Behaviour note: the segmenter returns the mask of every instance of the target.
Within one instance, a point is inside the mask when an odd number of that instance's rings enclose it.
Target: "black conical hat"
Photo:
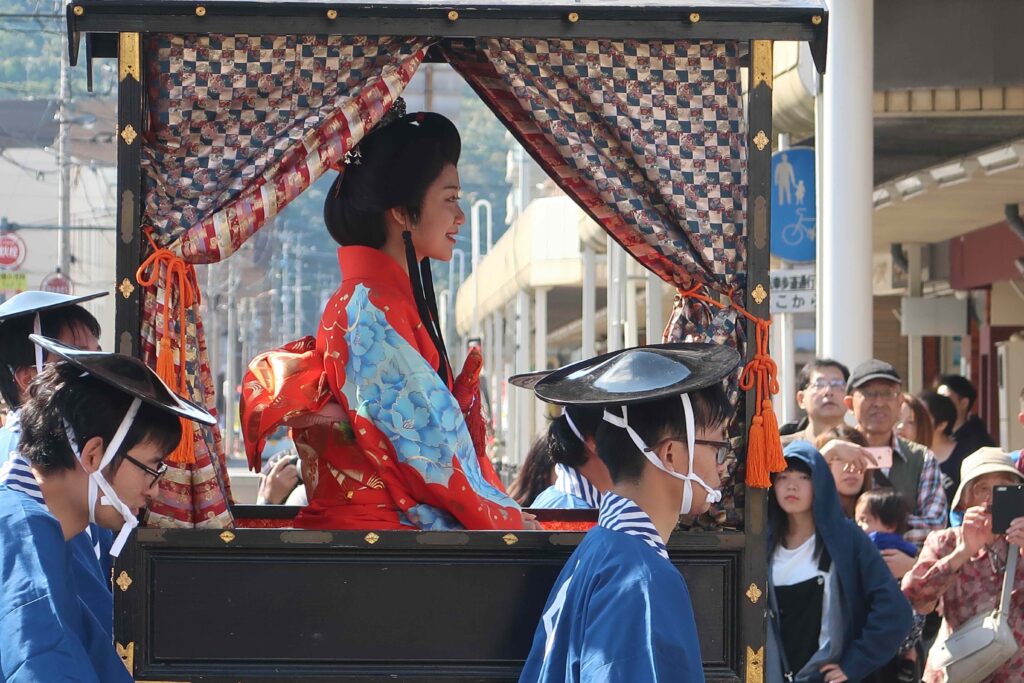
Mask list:
[[[614,352],[568,365],[552,372],[535,382],[534,390],[539,399],[559,405],[626,405],[645,402],[692,392],[721,381],[739,365],[740,357],[735,349],[712,343],[677,343],[635,347]]]
[[[41,312],[47,310],[75,305],[100,297],[107,296],[108,292],[100,292],[84,295],[74,296],[38,290],[20,292],[0,305],[0,322],[16,317]]]
[[[216,419],[205,409],[179,396],[168,387],[151,368],[139,359],[122,354],[82,350],[54,339],[33,334],[28,338],[46,351],[66,360],[90,375],[134,397],[174,415],[208,425],[215,425]],[[129,361],[127,367],[123,361]]]

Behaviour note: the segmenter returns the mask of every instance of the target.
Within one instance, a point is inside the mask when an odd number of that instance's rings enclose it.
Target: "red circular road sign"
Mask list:
[[[71,279],[59,272],[53,272],[45,277],[41,282],[40,289],[44,291],[68,295],[73,294],[73,285]]]
[[[0,234],[0,268],[13,270],[19,268],[25,259],[26,253],[26,247],[24,242],[20,236],[13,232],[4,232]]]

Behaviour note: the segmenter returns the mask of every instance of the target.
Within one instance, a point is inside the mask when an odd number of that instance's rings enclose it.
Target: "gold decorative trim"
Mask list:
[[[119,48],[118,52],[119,74],[119,81],[123,81],[130,76],[137,82],[141,82],[140,73],[140,34],[137,32],[123,32],[119,34]]]
[[[121,131],[120,136],[126,144],[130,146],[134,141],[137,137],[137,133],[134,128],[131,124],[127,124],[123,130]]]
[[[115,582],[122,592],[126,592],[130,586],[133,582],[129,576],[126,571],[122,571]]]
[[[452,10],[448,12],[447,16],[448,20],[453,22],[458,20],[459,16],[459,14],[456,10]]]
[[[228,530],[226,530],[219,535],[219,536],[222,541],[226,544],[231,543],[235,538],[235,534]]]
[[[200,17],[204,17],[206,14],[206,9],[204,6],[200,5],[195,8],[195,12],[196,16]]]
[[[513,545],[518,542],[518,538],[515,534],[509,533],[502,537],[502,540],[509,546]]]
[[[764,650],[763,646],[754,651],[750,646],[747,646],[746,667],[746,683],[763,683],[764,675]]]
[[[74,6],[72,11],[75,16],[83,16],[85,12],[84,6],[79,5]]]
[[[373,532],[369,532],[364,538],[364,539],[368,544],[372,545],[378,542],[380,538],[379,535]]]
[[[773,86],[773,41],[769,40],[754,40],[752,43],[752,59],[753,89],[756,89],[760,84],[764,83],[770,90]]]
[[[763,151],[770,141],[763,130],[759,130],[752,140],[759,151]]]
[[[813,15],[811,18],[811,23],[816,26],[820,25],[823,21],[823,17],[820,15]]]
[[[694,24],[699,22],[701,18],[700,14],[696,12],[692,12],[689,16],[690,23]]]
[[[763,594],[762,592],[756,584],[757,583],[751,583],[747,590],[745,594],[752,604],[757,604],[760,598]]]
[[[120,292],[123,298],[127,299],[131,296],[135,289],[134,285],[130,282],[128,278],[124,278],[120,285],[119,284],[117,288]]]
[[[767,297],[768,293],[760,282],[751,293],[752,297],[758,305],[761,305]]]
[[[567,18],[570,23],[577,23],[579,20],[579,14],[575,12],[572,12],[568,14]]]
[[[134,674],[134,642],[130,642],[124,646],[115,642],[115,647],[117,655],[119,656],[130,674]]]
[[[327,9],[326,15],[327,19],[334,21],[333,20],[337,19],[338,14],[337,10],[333,9],[329,9],[328,11]]]

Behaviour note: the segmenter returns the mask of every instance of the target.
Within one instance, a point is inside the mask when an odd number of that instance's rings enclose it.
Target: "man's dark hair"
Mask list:
[[[628,423],[651,449],[669,437],[685,442],[687,438],[684,407],[679,395],[631,406],[628,410]],[[614,483],[638,481],[647,461],[624,429],[602,420],[595,433],[598,455],[605,464]],[[699,429],[718,425],[730,418],[734,410],[721,383],[688,394],[694,413],[695,428]],[[622,406],[608,406],[609,413],[622,416]]]
[[[905,534],[910,529],[908,518],[911,511],[910,507],[903,495],[891,487],[884,487],[866,491],[858,498],[857,505],[876,518],[884,525],[898,534]]]
[[[14,374],[17,370],[35,365],[35,353],[34,344],[28,339],[28,335],[33,333],[34,315],[30,314],[15,317],[0,324],[0,395],[9,408],[16,409],[21,405],[20,392]],[[65,330],[83,327],[96,337],[101,335],[100,325],[93,315],[80,305],[72,305],[40,312],[41,335],[52,338],[59,338]]]
[[[64,420],[71,426],[80,448],[93,437],[101,437],[105,446],[111,442],[133,400],[130,395],[90,375],[84,375],[81,369],[66,361],[58,361],[47,366],[29,385],[29,398],[22,407],[20,421],[22,433],[18,451],[27,461],[45,473],[76,468],[76,459],[67,439]],[[148,403],[143,402],[110,467],[110,471],[116,470],[125,454],[140,443],[153,443],[166,456],[179,444],[182,432],[179,418]],[[127,361],[110,364],[114,370],[128,377],[143,373],[138,366]]]
[[[546,436],[545,444],[554,463],[574,467],[583,466],[588,458],[585,446],[571,429],[564,413],[550,423]],[[588,406],[569,406],[566,410],[580,433],[584,438],[593,437],[602,420],[604,408]]]
[[[837,439],[849,442],[862,447],[868,447],[869,443],[864,435],[854,427],[847,425],[844,423],[827,430],[818,435],[814,442],[814,447],[820,451],[831,441]]]
[[[926,391],[919,394],[918,398],[925,404],[931,416],[933,424],[936,428],[941,423],[945,423],[942,432],[946,437],[952,437],[957,418],[957,413],[956,408],[951,399],[934,391]]]
[[[850,371],[846,366],[838,361],[827,358],[815,358],[804,365],[799,372],[797,380],[797,387],[798,391],[803,391],[807,389],[810,384],[812,374],[825,368],[834,368],[840,371],[845,382],[849,381]]]
[[[950,390],[956,393],[959,397],[968,399],[967,411],[970,412],[974,405],[977,397],[977,391],[973,384],[965,376],[954,374],[949,375],[942,375],[936,384],[936,388],[943,385],[947,386]]]
[[[357,145],[358,161],[346,165],[331,187],[324,205],[324,219],[331,237],[342,246],[357,245],[380,249],[386,242],[385,211],[396,207],[406,208],[413,222],[418,221],[427,188],[436,180],[446,165],[457,165],[461,151],[461,139],[455,126],[446,117],[433,113],[419,113],[407,115],[370,133]]]

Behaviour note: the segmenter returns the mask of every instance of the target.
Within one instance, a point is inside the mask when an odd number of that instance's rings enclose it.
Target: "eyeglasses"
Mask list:
[[[694,439],[695,444],[711,446],[717,448],[716,455],[716,463],[720,465],[725,463],[725,461],[732,448],[731,443],[726,441],[699,439]]]
[[[819,391],[829,389],[842,390],[845,394],[846,383],[843,379],[834,379],[830,380],[823,378],[819,378],[810,384],[810,386]]]
[[[900,395],[900,391],[893,389],[888,390],[858,391],[865,399],[874,401],[885,400],[892,400],[896,398]]]
[[[151,485],[157,482],[166,471],[168,469],[168,465],[164,462],[160,462],[155,469],[144,464],[138,460],[125,453],[124,458],[131,463],[148,474],[152,477]]]

